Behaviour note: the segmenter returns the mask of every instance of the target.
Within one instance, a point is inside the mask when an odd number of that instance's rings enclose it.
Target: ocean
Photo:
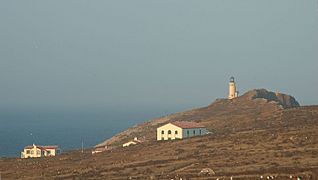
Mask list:
[[[26,145],[30,145],[33,143],[41,145],[59,145],[62,150],[79,149],[82,147],[82,140],[85,148],[92,147],[106,139],[132,126],[151,119],[161,116],[168,112],[159,111],[154,109],[150,110],[141,109],[131,110],[120,109],[122,110],[88,111],[42,112],[31,111],[0,112],[0,157],[19,157],[22,150]]]

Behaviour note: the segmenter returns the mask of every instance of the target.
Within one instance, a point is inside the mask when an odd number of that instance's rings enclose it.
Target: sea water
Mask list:
[[[81,148],[83,141],[84,147],[92,147],[110,137],[134,125],[156,117],[162,116],[166,112],[155,110],[143,109],[131,110],[121,109],[119,110],[111,110],[87,111],[83,110],[79,111],[72,111],[56,112],[52,111],[40,112],[34,111],[30,112],[20,111],[0,112],[0,157],[19,157],[21,152],[26,145],[32,145],[33,143],[41,145],[59,145],[62,150],[77,149]]]

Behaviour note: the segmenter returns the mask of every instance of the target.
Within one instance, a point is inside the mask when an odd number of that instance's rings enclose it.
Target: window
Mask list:
[[[164,137],[162,137],[161,140],[164,140]]]
[[[26,154],[30,154],[30,150],[26,150]]]
[[[178,131],[175,131],[175,134],[178,134]]]
[[[193,135],[195,135],[195,130],[193,130]]]
[[[171,138],[168,138],[168,140],[171,140]]]
[[[37,155],[40,155],[42,153],[40,152],[42,151],[38,150],[36,151]]]
[[[201,129],[200,131],[199,129],[199,134],[202,135]]]
[[[168,130],[168,134],[171,134],[171,130]]]
[[[47,150],[47,155],[51,155],[51,151],[49,150]]]
[[[34,152],[32,149],[30,154],[32,154],[33,156]]]
[[[189,137],[189,130],[187,130],[187,137]]]
[[[163,131],[162,129],[161,134],[164,134],[164,130]]]

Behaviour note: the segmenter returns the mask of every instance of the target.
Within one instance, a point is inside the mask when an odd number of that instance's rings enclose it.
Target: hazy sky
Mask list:
[[[318,0],[166,0],[53,0],[49,1],[37,0],[0,0],[0,109],[32,109],[47,108],[52,109],[103,108],[184,107],[204,106],[218,98],[227,96],[229,79],[232,75],[236,77],[240,93],[255,88],[262,88],[292,94],[302,104],[318,104],[318,75]]]

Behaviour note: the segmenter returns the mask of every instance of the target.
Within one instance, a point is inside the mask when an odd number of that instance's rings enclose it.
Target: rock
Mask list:
[[[299,107],[300,105],[294,97],[289,95],[276,92],[276,93],[269,91],[265,89],[257,89],[249,91],[242,96],[244,99],[244,97],[251,100],[260,99],[264,99],[270,102],[275,102],[282,106],[285,108]]]
[[[199,174],[200,175],[215,175],[215,172],[210,168],[205,168],[201,170]]]

